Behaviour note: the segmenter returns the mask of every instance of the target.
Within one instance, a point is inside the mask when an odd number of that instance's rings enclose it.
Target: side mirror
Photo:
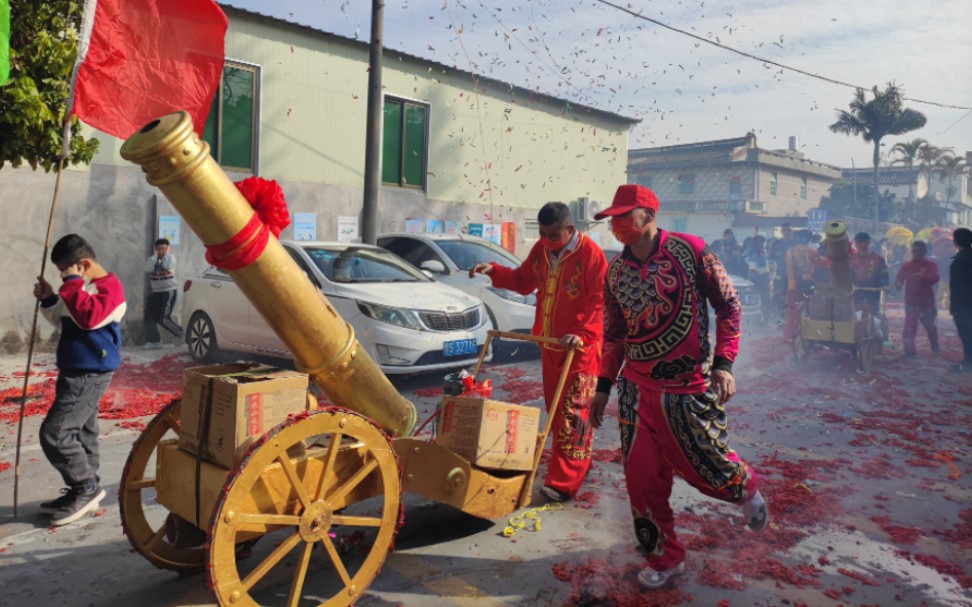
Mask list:
[[[443,274],[447,273],[446,267],[441,261],[437,260],[426,260],[420,264],[420,269],[433,273]]]
[[[421,272],[430,279],[434,280],[434,276],[431,271],[422,268]]]

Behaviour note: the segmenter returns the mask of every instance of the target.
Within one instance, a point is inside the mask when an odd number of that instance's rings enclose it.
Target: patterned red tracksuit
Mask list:
[[[490,274],[493,286],[528,294],[537,289],[537,308],[533,334],[558,339],[568,334],[578,335],[584,342],[584,350],[576,352],[566,382],[559,409],[551,428],[552,448],[544,484],[572,496],[577,494],[590,468],[594,434],[589,419],[589,408],[600,366],[601,344],[603,333],[603,287],[607,264],[603,251],[585,235],[578,232],[576,246],[568,245],[555,267],[551,261],[550,252],[537,242],[521,267],[513,269],[494,264]],[[541,350],[545,401],[550,408],[566,355],[562,347],[544,345]]]
[[[616,378],[624,362],[623,376],[618,380],[620,429],[625,476],[637,538],[648,554],[648,565],[657,570],[670,569],[685,560],[685,549],[676,536],[673,513],[669,501],[675,474],[708,496],[738,504],[757,493],[756,474],[729,447],[726,409],[707,387],[709,378],[708,301],[717,313],[717,339],[712,368],[730,370],[738,351],[741,317],[739,299],[723,266],[699,237],[660,230],[658,250],[642,264],[627,248],[610,264],[605,289],[605,342],[600,375],[602,383]]]

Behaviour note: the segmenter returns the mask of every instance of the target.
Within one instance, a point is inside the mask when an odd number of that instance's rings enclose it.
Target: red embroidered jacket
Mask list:
[[[520,268],[512,269],[493,263],[490,275],[493,286],[528,294],[537,289],[537,306],[533,334],[558,339],[567,334],[578,335],[585,343],[577,368],[580,373],[598,374],[603,334],[603,309],[604,281],[608,263],[601,248],[583,233],[578,233],[579,242],[573,250],[564,252],[555,269],[552,265],[549,253],[538,241]],[[560,349],[553,346],[545,346],[549,349]]]
[[[660,230],[658,250],[642,264],[627,248],[610,264],[605,289],[605,341],[599,377],[614,383],[624,363],[623,377],[644,386],[673,393],[694,393],[704,391],[708,379],[710,350],[707,302],[716,312],[716,344],[712,368],[730,370],[738,353],[742,313],[739,299],[724,267],[702,239],[691,235]],[[603,392],[603,381],[599,381],[599,390]]]

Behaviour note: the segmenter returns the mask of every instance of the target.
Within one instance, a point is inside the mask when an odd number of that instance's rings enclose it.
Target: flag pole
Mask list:
[[[62,138],[62,150],[57,166],[55,186],[52,200],[39,277],[43,277],[45,271],[50,245],[54,217],[60,189],[62,174],[70,155],[72,121],[76,84],[79,70],[88,50],[95,13],[97,0],[86,0],[82,15],[82,24],[78,44],[78,55],[72,71],[69,94],[66,104]],[[29,382],[39,314],[40,300],[36,300],[34,310],[31,333],[29,338],[27,360],[19,412],[16,445],[13,504],[13,517],[17,519],[18,513],[21,452],[23,427]]]

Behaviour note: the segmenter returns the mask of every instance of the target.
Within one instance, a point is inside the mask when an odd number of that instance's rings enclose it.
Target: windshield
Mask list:
[[[490,242],[483,241],[453,240],[436,240],[438,245],[460,270],[468,270],[477,263],[496,263],[510,267],[519,267],[523,261],[501,247]]]
[[[305,251],[328,280],[337,283],[407,282],[430,282],[429,278],[413,267],[394,255],[382,249],[358,247],[350,247],[338,249],[304,247]]]

